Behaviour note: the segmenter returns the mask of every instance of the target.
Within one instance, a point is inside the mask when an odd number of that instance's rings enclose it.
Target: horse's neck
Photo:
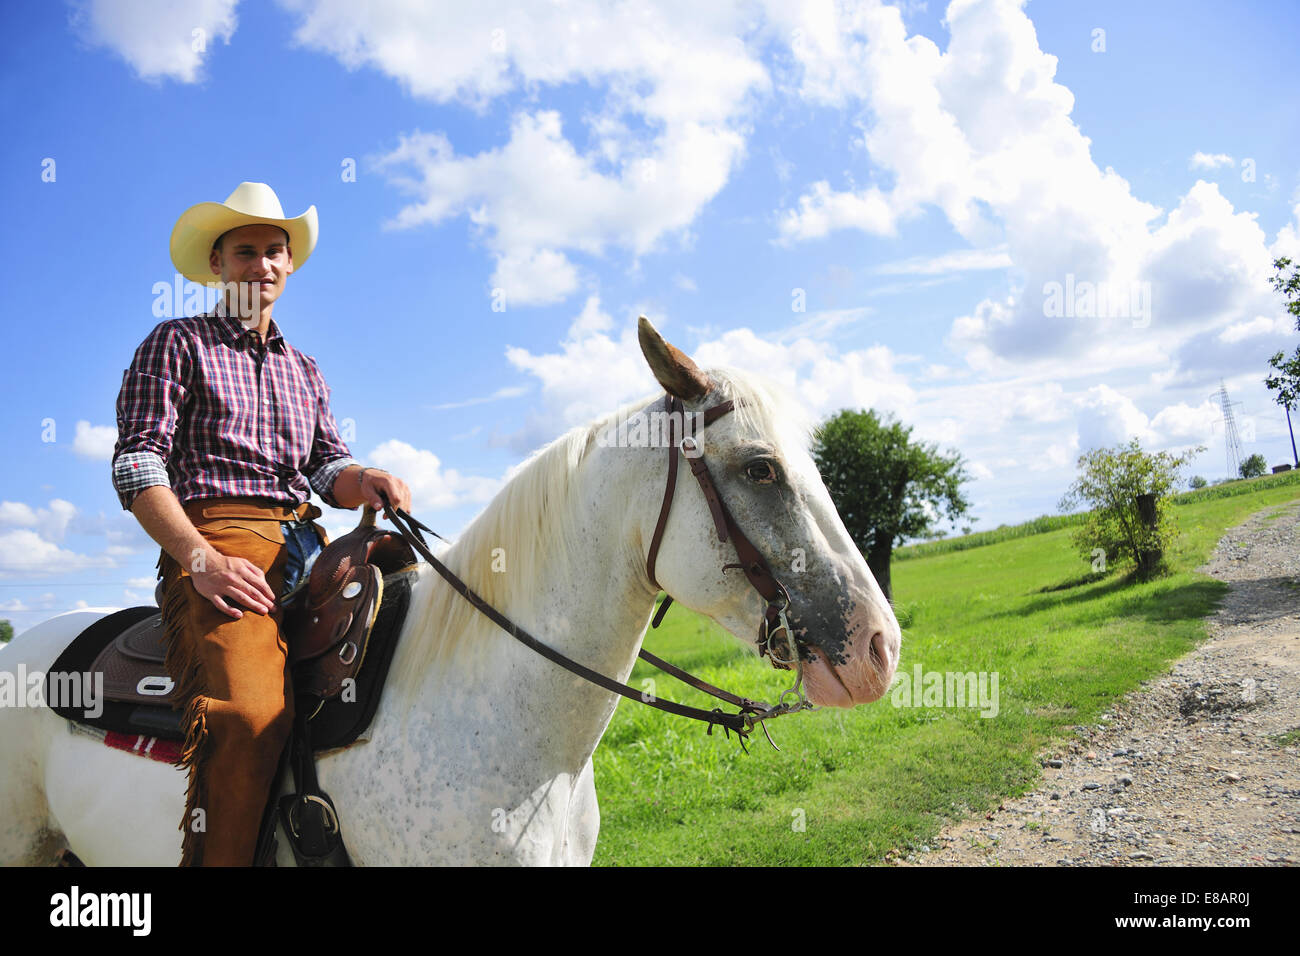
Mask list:
[[[628,459],[605,451],[576,480],[566,507],[577,508],[582,516],[581,545],[567,559],[541,562],[535,578],[511,589],[509,601],[497,609],[537,639],[591,669],[624,683],[630,675],[653,604],[654,593],[648,589],[635,510],[628,503],[646,500],[650,485],[644,471],[630,466]],[[499,735],[499,743],[527,763],[577,772],[590,756],[621,698],[582,679],[530,649],[483,617],[478,632],[462,643],[446,673],[428,673],[418,701],[438,701],[430,719],[456,712],[475,714],[471,722],[480,739]],[[437,573],[429,571],[423,581],[451,593]]]

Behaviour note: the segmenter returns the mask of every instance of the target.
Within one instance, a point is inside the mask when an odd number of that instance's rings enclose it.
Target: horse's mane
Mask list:
[[[544,566],[566,565],[577,550],[580,513],[568,504],[574,477],[604,432],[655,400],[654,394],[636,400],[587,424],[574,427],[534,453],[513,470],[513,476],[439,559],[490,605],[511,617],[513,608],[527,607],[517,590],[537,580]],[[434,667],[445,673],[452,658],[465,646],[495,639],[512,640],[442,580],[430,565],[422,561],[406,619],[415,622],[397,651],[402,660],[397,679],[403,698],[411,700],[421,680]],[[739,434],[786,442],[805,448],[813,426],[810,419],[769,382],[748,372],[724,367],[707,370],[722,399],[737,399],[735,414]],[[505,573],[493,572],[494,555],[505,561]]]

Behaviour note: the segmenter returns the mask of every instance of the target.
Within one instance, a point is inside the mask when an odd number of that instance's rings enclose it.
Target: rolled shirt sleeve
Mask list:
[[[314,491],[332,508],[342,508],[333,494],[333,486],[340,473],[350,466],[361,464],[350,453],[340,434],[339,429],[330,409],[330,391],[313,359],[311,363],[316,376],[319,397],[312,448],[306,466],[303,471]]]
[[[187,341],[173,321],[166,321],[155,327],[138,348],[129,368],[125,370],[116,405],[118,437],[112,460],[112,480],[123,509],[129,510],[137,494],[146,487],[157,485],[172,486],[166,464],[171,454],[174,433],[187,397],[192,366]]]

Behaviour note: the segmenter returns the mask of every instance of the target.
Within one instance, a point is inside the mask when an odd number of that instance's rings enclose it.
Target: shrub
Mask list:
[[[1105,449],[1095,449],[1078,458],[1080,475],[1062,499],[1061,508],[1069,509],[1086,502],[1093,507],[1074,535],[1074,542],[1084,556],[1096,564],[1098,548],[1105,559],[1131,559],[1136,565],[1139,577],[1150,577],[1160,566],[1163,554],[1176,533],[1170,512],[1170,495],[1178,480],[1178,474],[1202,448],[1196,448],[1177,457],[1165,451],[1152,454],[1143,451],[1135,438],[1127,444]]]

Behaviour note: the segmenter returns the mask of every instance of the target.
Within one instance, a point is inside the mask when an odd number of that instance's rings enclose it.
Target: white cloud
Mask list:
[[[457,6],[430,6],[420,0],[366,6],[340,0],[285,0],[301,19],[294,37],[300,44],[335,56],[350,69],[372,67],[398,81],[412,95],[438,102],[461,102],[481,110],[497,98],[522,89],[538,102],[558,87],[579,83],[602,94],[583,119],[586,147],[577,148],[578,132],[563,129],[559,112],[543,107],[516,111],[505,144],[470,155],[459,154],[444,133],[413,132],[373,166],[414,197],[391,221],[395,227],[430,225],[464,215],[498,263],[492,280],[515,304],[557,302],[578,289],[578,275],[569,257],[574,251],[596,256],[615,246],[641,256],[669,236],[680,236],[724,185],[743,154],[751,96],[769,87],[767,72],[741,39],[751,25],[751,11],[742,3],[697,4],[676,0],[648,5],[610,5],[591,0],[562,4],[519,4],[493,0]]]
[[[932,363],[925,366],[919,376],[920,380],[925,381],[944,380],[953,374],[953,370],[948,366],[937,363]]]
[[[787,211],[780,220],[779,229],[782,240],[788,242],[821,238],[836,230],[854,228],[876,235],[889,236],[896,234],[898,215],[880,189],[874,186],[855,192],[838,192],[833,190],[828,182],[823,180],[813,184],[808,192],[798,199],[798,210]]]
[[[1150,447],[1155,438],[1148,419],[1131,399],[1104,383],[1093,387],[1075,401],[1079,411],[1077,426],[1079,448],[1084,451],[1097,448],[1109,447],[1137,438],[1142,445]]]
[[[1008,421],[1023,423],[1050,423],[1063,421],[1070,413],[1069,401],[1063,388],[1057,381],[1029,383],[1009,383],[1004,387],[1001,401],[1006,411]]]
[[[34,529],[41,537],[55,542],[62,541],[67,532],[69,524],[77,515],[77,508],[71,502],[58,498],[50,500],[47,507],[35,509],[25,503],[8,501],[0,501],[0,527],[10,527]]]
[[[1221,425],[1221,409],[1213,400],[1208,399],[1194,407],[1182,402],[1162,408],[1150,421],[1151,428],[1158,435],[1158,445],[1168,445],[1180,443],[1208,443],[1212,440],[1216,426]]]
[[[812,415],[826,416],[842,408],[874,408],[901,414],[911,411],[916,394],[897,367],[899,358],[883,344],[843,353],[829,342],[801,334],[779,333],[764,337],[745,327],[731,329],[694,346],[678,339],[670,321],[653,319],[660,332],[703,367],[730,366],[762,373],[796,397]],[[639,348],[634,311],[616,323],[598,309],[598,300],[591,297],[554,353],[534,353],[522,348],[508,348],[507,359],[520,370],[537,379],[541,399],[522,430],[506,438],[513,450],[529,451],[574,425],[585,422],[658,388]]]
[[[527,388],[523,386],[505,386],[496,390],[489,395],[454,402],[444,403],[428,406],[431,410],[440,411],[467,407],[521,396],[527,392]]]
[[[1190,158],[1189,165],[1192,169],[1199,169],[1212,170],[1221,166],[1234,166],[1234,160],[1232,156],[1227,154],[1209,154],[1198,151]]]
[[[702,365],[730,365],[763,372],[799,398],[814,415],[825,416],[844,408],[870,408],[907,417],[915,403],[915,393],[904,374],[896,369],[897,357],[886,345],[875,345],[869,348],[842,352],[832,344],[806,337],[777,343],[766,340],[747,328],[730,330],[698,347],[692,355]]]
[[[1142,272],[1153,284],[1153,321],[1163,324],[1175,323],[1191,327],[1218,324],[1245,313],[1252,316],[1278,305],[1271,301],[1267,282],[1270,261],[1266,238],[1253,213],[1237,213],[1215,184],[1198,180],[1168,217],[1167,222],[1151,235]]]
[[[521,347],[506,347],[506,358],[513,366],[537,379],[540,389],[539,405],[528,414],[523,428],[501,439],[518,453],[528,452],[573,426],[593,419],[640,395],[653,392],[657,385],[640,351],[637,340],[635,315],[618,324],[620,331],[615,339],[608,334],[615,326],[612,318],[600,310],[598,297],[588,297],[582,311],[572,322],[558,352],[535,354]]]
[[[9,599],[0,603],[0,612],[11,613],[17,613],[47,611],[55,607],[57,599],[53,593],[47,592],[38,597],[34,603],[29,603],[20,598]]]
[[[959,250],[935,256],[923,256],[881,264],[871,271],[877,274],[892,275],[936,275],[970,271],[1004,269],[1013,266],[1013,261],[1005,249],[985,249]]]
[[[908,36],[899,12],[876,1],[833,8],[822,4],[770,8],[771,16],[800,31],[794,49],[800,94],[814,102],[857,114],[872,176],[890,184],[836,187],[824,180],[811,183],[780,215],[779,234],[785,241],[814,238],[841,227],[890,236],[904,220],[932,207],[942,211],[954,229],[981,251],[889,263],[877,272],[930,274],[966,267],[1012,267],[1015,282],[1006,295],[977,303],[954,321],[947,343],[979,371],[1014,376],[1026,361],[1053,360],[1064,372],[1082,360],[1118,357],[1120,367],[1164,363],[1191,335],[1274,312],[1264,280],[1271,249],[1253,214],[1236,212],[1213,183],[1197,182],[1162,223],[1159,209],[1137,198],[1120,174],[1093,162],[1090,142],[1071,117],[1074,95],[1055,79],[1057,59],[1043,51],[1021,0],[954,0],[946,11],[950,37],[946,51],[924,36]],[[1092,315],[1050,315],[1047,290],[1069,283],[1073,288],[1123,290],[1119,309]],[[1288,225],[1275,244],[1294,244],[1296,228]]]
[[[1244,340],[1263,337],[1284,336],[1292,332],[1292,323],[1287,316],[1282,315],[1271,317],[1261,315],[1247,321],[1235,322],[1222,329],[1217,336],[1218,340],[1225,344],[1234,344]]]
[[[73,451],[81,457],[99,461],[111,461],[118,435],[116,426],[94,426],[84,420],[79,420],[76,424]]]
[[[228,44],[236,29],[238,0],[76,0],[73,5],[72,24],[82,38],[92,45],[108,47],[125,60],[141,79],[155,81],[166,78],[185,83],[199,82],[204,57],[218,39]]]
[[[874,309],[864,306],[835,310],[823,310],[807,313],[805,318],[777,333],[776,339],[783,342],[805,337],[818,338],[826,338],[837,330],[862,321],[874,314]]]
[[[1028,465],[1028,469],[1033,472],[1046,472],[1053,471],[1058,472],[1072,464],[1076,456],[1076,450],[1080,447],[1077,440],[1068,444],[1059,442],[1050,443],[1041,453],[1031,458]]]
[[[504,293],[506,304],[551,304],[567,298],[578,286],[577,270],[562,253],[549,249],[529,249],[508,252],[498,258],[496,268],[490,279],[494,292],[499,289]]]
[[[93,557],[66,550],[47,540],[33,530],[25,529],[0,532],[0,578],[65,573],[71,571],[96,567],[111,567],[115,565],[114,559],[106,554]]]
[[[568,337],[572,339],[577,339],[596,333],[604,332],[612,328],[613,320],[611,316],[600,308],[600,299],[596,296],[589,296],[581,312],[570,325]]]
[[[382,443],[366,456],[366,461],[401,478],[410,487],[412,498],[412,512],[419,514],[451,508],[466,504],[483,504],[490,500],[500,488],[500,482],[495,479],[463,474],[455,469],[444,468],[440,459],[430,451],[417,448],[403,441],[392,439]]]

